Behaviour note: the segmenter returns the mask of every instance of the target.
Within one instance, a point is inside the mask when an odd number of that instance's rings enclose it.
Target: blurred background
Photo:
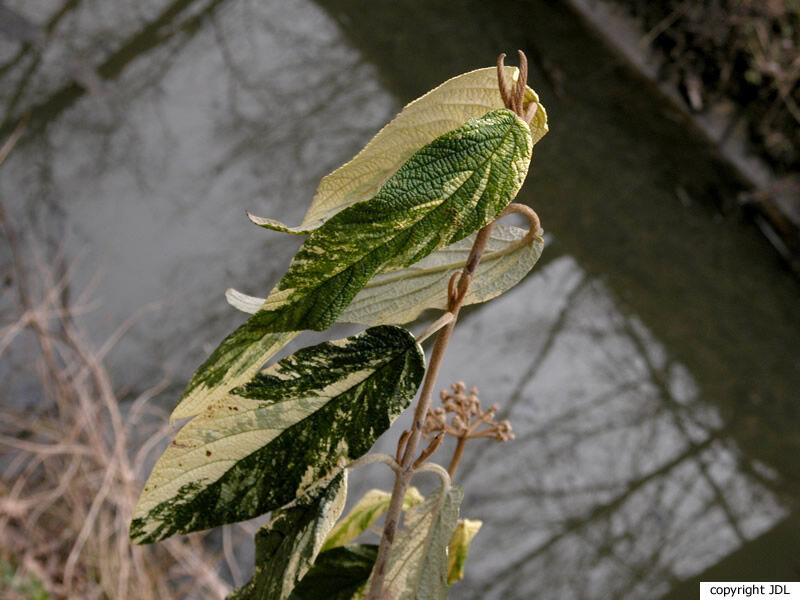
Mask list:
[[[498,53],[525,50],[532,64],[529,80],[549,112],[550,132],[536,147],[530,173],[518,200],[537,209],[548,242],[538,266],[514,290],[489,304],[463,311],[438,386],[462,379],[513,423],[516,441],[472,443],[456,478],[467,490],[461,515],[485,522],[471,549],[466,578],[450,594],[461,599],[676,599],[696,597],[698,580],[800,580],[800,311],[796,245],[798,98],[798,3],[741,1],[554,1],[160,0],[116,4],[97,0],[9,0],[0,4],[0,249],[0,594],[5,598],[219,598],[252,573],[252,523],[177,538],[153,547],[131,549],[126,536],[131,510],[152,462],[173,435],[165,420],[190,375],[223,336],[245,319],[223,299],[227,286],[263,297],[286,268],[301,240],[249,225],[244,210],[299,224],[320,178],[352,157],[404,104],[455,74],[494,64]],[[377,465],[355,473],[352,496],[391,480]],[[396,428],[378,446],[393,448]],[[301,337],[300,346],[325,337]]]

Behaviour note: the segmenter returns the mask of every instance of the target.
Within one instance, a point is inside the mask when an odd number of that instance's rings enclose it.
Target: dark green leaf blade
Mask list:
[[[305,348],[271,366],[251,382],[236,389],[187,424],[154,467],[138,503],[131,528],[131,538],[138,543],[150,543],[170,536],[252,518],[289,503],[322,479],[329,478],[349,462],[365,454],[413,398],[424,372],[424,354],[411,333],[399,327],[379,326],[352,337]]]
[[[303,496],[290,508],[274,511],[270,523],[261,528],[256,535],[255,572],[250,582],[228,596],[228,600],[283,600],[287,598],[300,580],[312,567],[326,536],[343,511],[347,493],[346,472],[340,472],[328,485]]]
[[[377,545],[350,545],[331,549],[320,553],[314,565],[289,596],[289,600],[352,600],[364,587],[369,577],[377,557]]]

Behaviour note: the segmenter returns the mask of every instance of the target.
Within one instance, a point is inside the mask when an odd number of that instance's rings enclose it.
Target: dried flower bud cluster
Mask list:
[[[460,438],[491,438],[501,442],[515,439],[508,420],[497,422],[493,420],[498,407],[495,403],[485,413],[482,409],[476,386],[471,388],[467,395],[465,382],[457,382],[451,385],[451,391],[443,390],[440,395],[442,406],[428,411],[423,432],[426,437],[431,437],[441,432]],[[450,414],[450,423],[446,420]]]

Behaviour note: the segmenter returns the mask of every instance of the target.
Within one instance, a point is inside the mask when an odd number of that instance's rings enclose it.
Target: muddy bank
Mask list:
[[[800,111],[800,71],[799,8],[783,2],[690,2],[683,0],[644,2],[633,0],[570,0],[569,4],[603,39],[635,68],[654,82],[680,112],[694,123],[750,183],[752,190],[739,195],[738,204],[745,216],[750,217],[793,271],[800,275]]]

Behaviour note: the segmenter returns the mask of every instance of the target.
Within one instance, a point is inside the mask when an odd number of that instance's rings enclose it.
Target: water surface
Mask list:
[[[166,376],[175,384],[159,401],[170,406],[196,365],[243,318],[223,302],[227,286],[264,296],[286,267],[300,240],[259,229],[246,221],[244,210],[299,223],[320,177],[348,159],[406,102],[456,73],[493,64],[497,53],[523,48],[533,61],[531,80],[548,109],[552,131],[537,145],[531,175],[519,198],[538,210],[550,242],[539,265],[511,294],[466,313],[456,330],[439,386],[461,378],[480,388],[484,403],[498,402],[518,436],[513,443],[478,442],[469,449],[457,477],[468,491],[462,514],[485,521],[468,564],[468,579],[452,589],[455,598],[648,598],[685,593],[710,568],[719,578],[789,580],[800,576],[800,538],[784,533],[796,529],[800,446],[798,285],[735,206],[744,184],[668,103],[634,75],[566,10],[551,2],[260,2],[253,0],[154,0],[134,6],[71,0],[58,9],[50,2],[8,2],[15,15],[0,37],[0,91],[6,134],[27,113],[26,136],[0,171],[0,196],[32,258],[50,262],[60,254],[75,268],[67,292],[77,303],[87,289],[96,306],[80,318],[98,345],[134,314],[138,317],[107,357],[119,387],[140,391]],[[388,476],[372,466],[354,477],[354,496],[374,481],[388,485]],[[13,356],[1,368],[6,380],[25,378],[25,356]],[[17,402],[35,402],[35,388],[9,384]],[[13,302],[10,283],[4,289],[4,307]],[[396,431],[380,445],[391,449]]]

